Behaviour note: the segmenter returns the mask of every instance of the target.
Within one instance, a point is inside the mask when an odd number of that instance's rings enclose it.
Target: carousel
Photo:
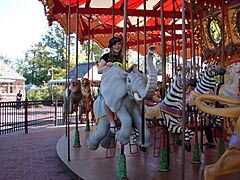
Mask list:
[[[66,32],[66,78],[66,90],[64,94],[64,121],[66,125],[66,133],[59,140],[56,147],[58,156],[69,169],[81,179],[180,179],[204,179],[208,180],[221,179],[240,179],[240,84],[239,80],[240,66],[240,0],[104,0],[41,0],[50,26],[55,21],[59,22]],[[94,100],[92,94],[92,83],[90,78],[78,79],[78,68],[74,79],[69,80],[70,44],[70,37],[71,33],[76,33],[76,66],[78,62],[78,42],[88,41],[88,64],[94,49],[90,42],[95,42],[103,48],[109,48],[110,52],[102,56],[98,64],[98,71],[101,75],[98,97]],[[157,72],[153,62],[156,54],[161,57],[162,69],[162,81],[157,83]],[[137,61],[135,65],[128,67],[127,50],[137,51]],[[166,74],[167,57],[171,57],[171,77]],[[86,127],[79,126],[79,118],[83,113],[86,114]],[[70,125],[70,120],[74,115],[76,119],[74,129]],[[140,63],[144,64],[144,68],[140,70]],[[144,58],[141,63],[140,54]]]

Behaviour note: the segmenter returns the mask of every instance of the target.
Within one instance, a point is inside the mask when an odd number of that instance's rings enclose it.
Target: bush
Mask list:
[[[49,86],[44,86],[38,89],[31,90],[27,91],[27,97],[29,101],[35,101],[50,100],[52,99],[52,95],[53,95],[53,99],[63,99],[63,90],[62,86],[56,85],[47,85]]]

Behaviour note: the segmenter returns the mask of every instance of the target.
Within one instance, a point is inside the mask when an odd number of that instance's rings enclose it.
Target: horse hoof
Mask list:
[[[140,151],[145,152],[147,151],[147,148],[141,145],[139,145],[139,147]]]
[[[185,142],[185,149],[187,152],[191,152],[191,146],[190,142]]]

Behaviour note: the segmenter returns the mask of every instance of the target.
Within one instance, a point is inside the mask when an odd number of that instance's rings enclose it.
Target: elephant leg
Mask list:
[[[118,139],[122,145],[126,145],[129,142],[132,129],[132,119],[130,115],[129,114],[129,113],[123,103],[121,108],[117,113],[117,115],[121,122],[121,127],[120,129],[116,134],[117,141]]]
[[[210,165],[206,166],[204,172],[204,174],[205,180],[215,180],[216,178],[216,177],[232,173],[236,172],[240,172],[240,160],[239,162],[240,156],[240,151],[238,150],[226,150],[225,152],[217,162],[217,163]]]
[[[149,147],[149,146],[151,142],[150,132],[148,127],[147,126],[146,120],[144,120],[144,142],[143,144],[142,131],[142,123],[141,110],[139,109],[137,110],[135,110],[132,115],[133,117],[133,122],[136,127],[138,130],[139,131],[138,142],[139,145],[143,145],[145,147]]]
[[[100,145],[104,148],[114,147],[112,146],[115,145],[115,133],[113,133],[110,131],[108,131],[107,135],[104,137],[100,143]]]
[[[87,143],[88,146],[90,148],[88,149],[95,150],[98,148],[100,143],[107,135],[110,127],[109,128],[109,123],[107,119],[106,118],[102,118],[101,120],[100,118],[98,125],[97,124],[96,129],[91,136],[88,138]]]

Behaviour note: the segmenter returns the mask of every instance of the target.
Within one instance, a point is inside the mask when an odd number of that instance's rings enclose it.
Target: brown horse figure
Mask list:
[[[64,93],[64,104],[63,113],[66,114],[67,114],[67,100],[69,100],[69,109],[68,113],[70,114],[74,112],[77,112],[78,108],[81,104],[82,95],[81,88],[81,82],[78,80],[72,80],[71,83],[70,88],[65,90]]]
[[[83,78],[82,80],[81,87],[81,91],[83,103],[84,107],[85,106],[86,110],[86,114],[88,117],[89,112],[91,112],[91,116],[93,116],[93,100],[90,87],[90,80],[86,78]],[[92,118],[93,120],[93,117]]]

